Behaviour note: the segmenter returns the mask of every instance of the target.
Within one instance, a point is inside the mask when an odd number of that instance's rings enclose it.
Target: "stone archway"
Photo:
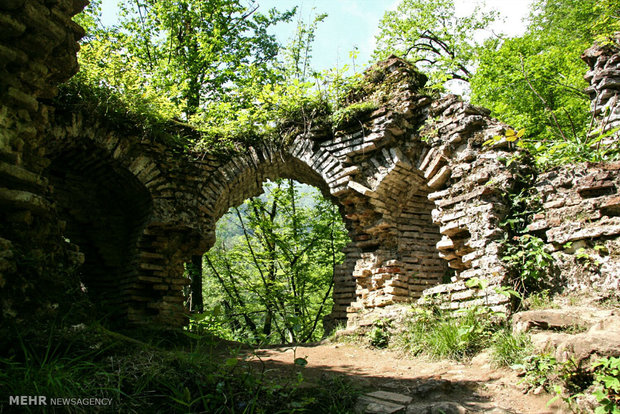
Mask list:
[[[197,157],[181,152],[171,154],[166,145],[119,131],[102,120],[78,114],[56,116],[52,146],[93,145],[92,157],[112,160],[140,183],[152,202],[151,214],[141,219],[142,231],[135,239],[135,258],[130,260],[132,277],[125,282],[123,305],[131,322],[152,321],[165,324],[182,324],[185,319],[182,289],[189,281],[183,277],[183,265],[193,255],[205,253],[215,241],[215,223],[229,208],[262,191],[261,183],[268,179],[291,178],[317,187],[338,206],[346,222],[352,242],[344,249],[345,261],[335,269],[334,305],[331,321],[344,320],[360,310],[414,300],[425,293],[451,293],[452,307],[479,303],[503,307],[507,300],[492,288],[501,284],[507,272],[500,260],[501,250],[499,242],[504,234],[498,223],[508,210],[501,195],[517,184],[518,171],[528,165],[504,162],[515,154],[509,142],[501,141],[491,147],[481,143],[502,132],[506,127],[488,117],[488,113],[450,96],[435,100],[418,92],[425,79],[408,64],[397,58],[391,58],[369,69],[367,84],[356,100],[371,99],[388,84],[393,92],[375,111],[360,115],[356,121],[339,129],[306,131],[285,142],[267,142],[249,147],[230,158],[213,154]],[[481,292],[466,287],[465,280],[474,277],[486,278],[491,282],[488,290]]]
[[[69,234],[94,263],[106,262],[102,249],[123,257],[118,266],[107,265],[113,275],[106,295],[118,294],[118,305],[132,324],[149,322],[177,326],[185,322],[182,288],[188,281],[183,278],[183,263],[212,245],[216,218],[229,206],[258,190],[262,178],[284,176],[301,177],[320,188],[340,206],[354,239],[345,250],[346,260],[336,271],[333,319],[346,319],[356,311],[431,294],[448,295],[451,308],[482,304],[495,307],[506,307],[507,299],[495,292],[509,274],[501,259],[505,232],[500,223],[509,211],[504,194],[522,185],[523,177],[532,172],[528,160],[505,138],[487,146],[482,143],[505,132],[508,127],[489,117],[489,111],[466,104],[454,96],[433,97],[423,93],[424,76],[395,56],[370,68],[347,104],[373,103],[376,111],[353,114],[351,123],[332,130],[322,121],[287,139],[244,148],[233,160],[211,153],[198,157],[133,127],[131,118],[114,125],[105,115],[88,112],[84,105],[56,107],[50,101],[58,92],[57,85],[78,71],[76,56],[83,30],[69,19],[83,8],[80,2],[45,2],[25,0],[0,8],[0,16],[17,30],[1,42],[0,112],[3,120],[0,130],[0,211],[4,220],[0,221],[0,281],[3,316],[29,312],[34,308],[47,309],[74,279],[60,281],[58,269],[74,265],[73,247],[63,241],[63,221],[69,221]],[[113,201],[137,206],[134,212],[106,207],[110,235],[123,229],[111,217],[120,216],[129,223],[120,248],[104,237],[89,241],[77,224],[94,225],[95,218],[82,214],[82,221],[70,211],[72,207],[102,206]],[[586,53],[592,94],[608,97],[605,107],[615,106],[608,73],[597,76],[591,74],[615,66],[615,49],[597,46]],[[616,235],[613,218],[617,199],[602,202],[600,213],[592,204],[582,205],[613,227],[577,231],[583,223],[570,223],[571,240]],[[553,248],[558,250],[556,211],[548,222],[537,218],[530,231],[546,231]],[[596,121],[602,129],[613,127],[615,121],[598,110],[603,103],[592,102]],[[465,282],[477,276],[490,282],[485,290],[469,288]],[[196,133],[174,123],[165,129],[182,129],[182,135]],[[102,186],[102,192],[80,191],[80,187]],[[591,179],[599,185],[617,188],[600,182],[605,172]],[[558,210],[562,200],[544,207]],[[78,194],[77,202],[67,195]],[[98,280],[95,268],[91,280]]]
[[[37,245],[54,245],[62,251],[59,222],[65,206],[62,183],[57,194],[45,188],[45,177],[57,182],[62,177],[63,155],[72,148],[87,148],[94,165],[101,162],[105,171],[90,180],[114,187],[105,177],[120,177],[122,189],[105,189],[105,195],[89,195],[90,203],[105,197],[145,205],[140,214],[128,215],[135,233],[126,237],[131,258],[125,258],[122,272],[133,276],[116,285],[128,319],[135,323],[152,322],[178,326],[185,321],[182,288],[188,281],[183,278],[183,264],[212,245],[216,218],[231,205],[259,188],[256,183],[269,176],[303,175],[310,184],[317,185],[340,206],[351,230],[352,242],[345,250],[346,260],[336,271],[334,319],[343,319],[357,310],[415,298],[426,292],[450,292],[454,308],[480,302],[500,306],[507,301],[493,293],[493,287],[501,284],[507,273],[501,262],[501,240],[505,234],[499,224],[508,209],[501,195],[516,185],[523,162],[505,163],[515,152],[505,140],[487,148],[481,143],[506,129],[482,110],[449,96],[437,98],[420,93],[426,78],[405,62],[393,56],[369,69],[357,90],[351,93],[348,104],[373,102],[376,111],[350,114],[352,122],[332,128],[307,127],[287,140],[243,148],[244,153],[231,160],[211,154],[199,158],[132,127],[130,118],[120,126],[83,108],[51,107],[49,102],[36,100],[55,96],[57,81],[68,78],[76,69],[76,40],[83,32],[68,20],[79,8],[55,3],[43,6],[30,0],[23,4],[53,10],[34,25],[24,6],[2,14],[23,21],[34,33],[24,32],[7,42],[14,63],[6,67],[10,87],[1,102],[9,122],[1,146],[9,163],[2,174],[9,177],[9,188],[0,195],[5,210],[23,219],[24,226],[3,225],[3,244],[12,253],[26,244],[17,228],[36,229]],[[29,57],[18,53],[20,45],[35,38],[50,43],[50,48],[31,48]],[[473,277],[489,278],[489,288],[482,292],[467,288],[464,281]],[[46,217],[48,225],[29,223],[28,214],[18,215],[24,209]],[[25,80],[41,78],[37,68],[49,68],[48,76],[34,84]],[[452,270],[451,283],[438,285],[449,266]],[[13,258],[2,266],[16,270]],[[78,176],[85,167],[74,166],[73,174]],[[12,280],[19,279],[17,271],[9,270]],[[239,193],[235,187],[242,184],[248,187]],[[46,170],[46,166],[56,158],[56,164]],[[102,238],[96,245],[108,244]]]
[[[136,177],[99,151],[88,147],[68,150],[61,153],[49,155],[52,161],[47,171],[50,183],[53,186],[57,212],[64,225],[63,236],[66,242],[76,245],[84,261],[79,268],[80,278],[92,301],[100,307],[100,312],[111,316],[125,314],[128,300],[127,287],[136,277],[137,245],[146,223],[152,212],[152,200],[149,193]]]

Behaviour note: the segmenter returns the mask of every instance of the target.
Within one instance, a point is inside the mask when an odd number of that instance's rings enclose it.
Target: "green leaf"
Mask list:
[[[229,368],[231,368],[237,366],[239,362],[236,358],[227,358],[224,365]]]
[[[294,360],[294,364],[301,367],[305,367],[308,363],[306,359],[304,358],[297,358]]]

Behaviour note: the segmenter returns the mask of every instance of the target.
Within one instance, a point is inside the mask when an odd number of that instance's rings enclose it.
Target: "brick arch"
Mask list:
[[[322,154],[313,154],[313,158],[305,159],[296,156],[295,145],[291,148],[278,148],[274,145],[266,144],[266,145],[248,148],[247,153],[237,156],[217,169],[215,173],[208,177],[209,185],[203,189],[202,194],[205,211],[212,212],[213,221],[218,221],[229,208],[240,205],[245,199],[262,194],[262,185],[265,181],[283,178],[289,178],[316,187],[325,195],[332,198],[330,185],[326,180],[330,177],[315,167],[317,160],[321,158]]]
[[[366,131],[349,130],[328,141],[318,141],[306,136],[297,137],[291,144],[279,147],[271,143],[251,148],[221,165],[209,169],[208,184],[202,188],[200,202],[203,211],[214,227],[214,223],[231,207],[239,205],[247,198],[262,193],[262,183],[268,179],[289,178],[318,187],[340,209],[352,240],[344,249],[345,260],[334,269],[334,309],[329,319],[333,321],[346,320],[348,311],[387,305],[391,303],[409,301],[420,296],[423,290],[440,282],[446,271],[446,262],[439,257],[434,245],[440,240],[439,227],[433,223],[431,211],[434,205],[426,196],[431,191],[423,172],[413,164],[424,150],[418,148],[408,151],[414,158],[413,162],[396,146],[386,146],[375,151],[367,151],[370,147],[366,142]],[[387,135],[386,117],[376,113],[367,127],[375,130],[369,135],[376,140]],[[428,147],[426,143],[418,141],[417,146]],[[211,236],[208,248],[215,240]],[[350,162],[357,156],[355,163]]]
[[[194,198],[191,183],[173,178],[184,175],[183,166],[186,161],[167,154],[168,147],[109,123],[103,118],[79,111],[71,112],[59,109],[54,113],[44,146],[50,164],[43,172],[52,186],[52,196],[59,219],[66,223],[63,235],[75,245],[72,249],[79,251],[81,279],[94,303],[106,314],[125,323],[155,323],[179,325],[185,322],[185,311],[178,293],[187,282],[183,277],[183,263],[188,256],[205,243],[203,222],[184,211],[184,203]]]
[[[182,287],[188,282],[183,278],[183,263],[212,244],[216,218],[243,195],[235,193],[235,185],[249,184],[248,194],[258,191],[259,183],[266,176],[301,175],[328,193],[342,209],[354,241],[345,248],[346,260],[336,271],[335,304],[332,319],[353,319],[358,311],[431,294],[448,295],[450,308],[481,304],[504,308],[507,300],[493,289],[506,281],[508,273],[501,260],[505,233],[500,224],[510,210],[503,194],[525,184],[523,177],[532,171],[527,158],[512,159],[519,151],[503,139],[489,147],[482,144],[493,136],[503,135],[507,127],[489,117],[489,111],[468,104],[453,96],[427,96],[421,91],[426,78],[407,63],[393,56],[373,66],[347,99],[349,104],[371,102],[379,108],[371,112],[344,111],[352,121],[337,131],[319,129],[324,122],[314,123],[286,144],[272,143],[250,149],[231,161],[212,154],[196,157],[129,128],[131,120],[120,126],[99,115],[52,104],[58,85],[78,70],[76,55],[83,30],[69,19],[82,9],[82,2],[22,0],[0,10],[0,15],[16,32],[2,40],[0,107],[4,122],[0,126],[0,206],[5,219],[0,224],[0,245],[7,252],[0,261],[0,278],[6,285],[2,298],[5,305],[24,301],[23,309],[31,312],[30,298],[42,296],[40,310],[58,292],[66,292],[65,283],[56,283],[57,268],[71,264],[62,230],[64,218],[72,207],[85,209],[79,201],[69,202],[63,191],[81,196],[86,204],[103,204],[115,199],[121,204],[143,205],[129,220],[143,230],[126,237],[126,263],[136,277],[117,287],[125,314],[134,323],[153,322],[177,326],[184,322]],[[584,55],[593,70],[614,64],[613,52],[596,47]],[[101,186],[102,192],[89,195],[61,182],[67,174],[87,187]],[[76,242],[89,255],[97,254],[91,245],[113,244],[102,240],[90,242],[74,228]],[[487,279],[489,286],[483,291],[467,287],[467,280],[476,277]],[[591,76],[592,90],[604,90],[605,76]],[[18,257],[32,257],[35,265],[22,272]],[[439,283],[440,273],[448,266],[450,282]],[[596,121],[611,128],[613,120],[599,116]],[[539,231],[553,225],[539,220],[534,227]],[[111,273],[124,273],[128,267],[111,267]],[[22,290],[27,278],[30,292]]]
[[[419,84],[409,84],[412,68],[402,60],[391,58],[372,69],[384,72],[383,82],[391,84],[395,92],[383,106],[336,131],[306,131],[284,143],[267,142],[246,148],[231,158],[210,154],[203,156],[171,151],[170,147],[146,137],[133,135],[90,115],[59,111],[51,122],[48,157],[71,150],[71,158],[79,158],[81,153],[70,148],[77,148],[106,164],[108,169],[130,175],[120,186],[138,185],[152,202],[152,209],[141,222],[141,232],[135,240],[132,274],[123,284],[122,307],[130,321],[180,325],[186,320],[182,287],[189,283],[183,275],[183,265],[194,255],[204,253],[214,244],[216,221],[232,206],[262,192],[262,184],[266,179],[289,178],[316,186],[340,208],[352,240],[344,249],[345,261],[335,269],[334,308],[328,322],[351,319],[360,311],[395,303],[412,301],[427,293],[447,293],[459,307],[482,302],[503,307],[507,301],[494,293],[493,287],[501,284],[508,273],[501,262],[501,238],[505,235],[499,224],[507,209],[501,194],[515,185],[518,170],[527,166],[513,163],[510,168],[501,160],[511,158],[515,150],[504,140],[490,148],[481,144],[489,138],[503,132],[505,126],[490,118],[485,110],[473,107],[452,96],[435,99],[418,94]],[[486,292],[473,291],[464,284],[471,277],[487,278],[492,282]],[[117,191],[109,197],[131,200]]]
[[[125,287],[137,277],[137,245],[146,224],[152,214],[153,206],[152,199],[148,191],[131,172],[121,167],[99,151],[90,148],[84,152],[83,148],[64,151],[58,154],[51,154],[51,163],[46,172],[50,183],[54,190],[54,199],[58,216],[63,222],[63,236],[67,242],[75,246],[79,252],[81,264],[78,269],[80,278],[92,301],[99,306],[101,312],[112,317],[123,315],[129,298]]]

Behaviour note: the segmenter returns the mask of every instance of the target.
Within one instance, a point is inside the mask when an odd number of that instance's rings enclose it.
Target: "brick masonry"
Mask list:
[[[556,285],[561,286],[565,292],[584,292],[606,294],[620,291],[620,198],[618,189],[620,188],[620,162],[601,164],[587,163],[559,168],[541,175],[537,180],[536,188],[543,204],[543,212],[536,215],[528,228],[532,233],[545,238],[555,260]]]
[[[618,131],[620,124],[620,103],[619,98],[620,86],[620,37],[616,37],[615,41],[602,45],[595,44],[584,52],[582,58],[590,68],[584,78],[591,84],[586,90],[591,100],[591,111],[594,115],[592,125],[592,136],[608,133],[609,137],[602,140],[602,145],[616,143],[620,135]]]
[[[0,32],[0,148],[0,212],[0,282],[3,318],[18,318],[32,302],[45,312],[53,308],[53,293],[82,283],[93,301],[122,320],[178,326],[185,322],[183,264],[213,246],[215,223],[230,208],[261,192],[266,179],[289,178],[316,186],[340,208],[352,241],[345,249],[345,261],[335,269],[334,307],[328,323],[344,320],[365,309],[412,301],[424,294],[449,294],[453,308],[480,303],[503,309],[508,300],[494,291],[509,274],[501,260],[503,232],[498,223],[508,214],[503,194],[518,185],[518,177],[532,168],[524,162],[508,163],[517,153],[512,143],[503,140],[490,147],[482,144],[508,127],[489,117],[487,110],[474,107],[451,95],[435,99],[420,93],[425,78],[405,62],[393,56],[367,70],[365,83],[350,103],[372,100],[380,103],[378,109],[335,131],[330,128],[311,128],[281,142],[266,142],[245,148],[232,157],[181,152],[94,114],[51,107],[57,84],[77,71],[75,56],[82,30],[68,19],[84,5],[74,1],[11,0],[0,5],[0,19],[7,23]],[[491,284],[484,292],[466,288],[465,280],[474,277],[486,278]],[[80,280],[59,278],[58,268],[77,268]]]

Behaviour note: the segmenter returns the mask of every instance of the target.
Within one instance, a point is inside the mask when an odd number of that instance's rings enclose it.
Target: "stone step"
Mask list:
[[[364,396],[359,397],[355,409],[356,413],[371,414],[404,414],[406,411],[406,405],[398,404],[392,402],[386,401],[376,398],[370,397],[364,394]]]

